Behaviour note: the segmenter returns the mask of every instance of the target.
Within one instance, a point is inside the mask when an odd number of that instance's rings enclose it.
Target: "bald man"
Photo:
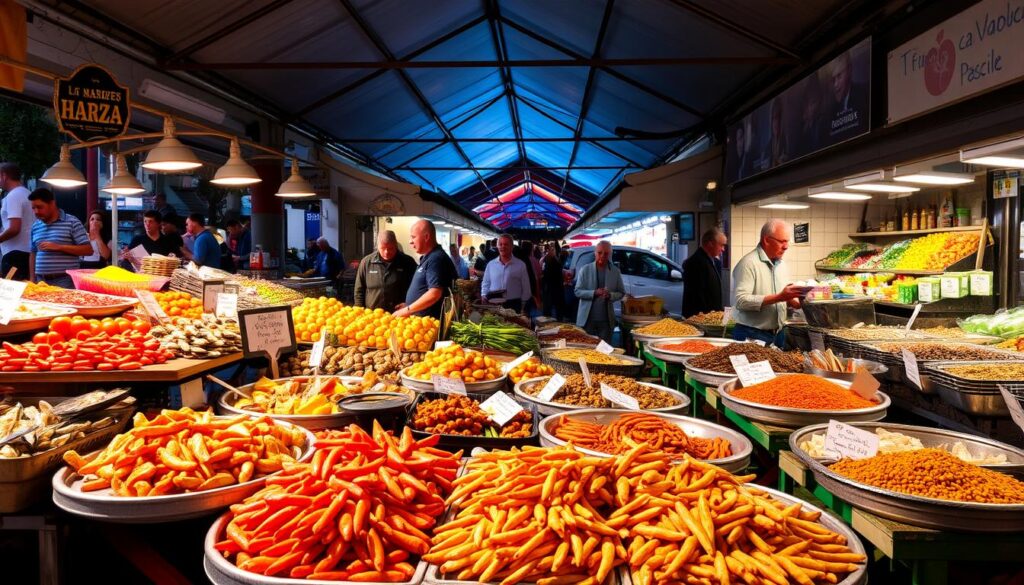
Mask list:
[[[406,295],[406,299],[393,314],[400,317],[412,315],[427,316],[440,318],[442,301],[447,295],[457,276],[455,267],[451,259],[437,243],[435,225],[427,220],[417,220],[410,230],[410,245],[420,256],[419,265],[414,274]]]
[[[387,230],[380,233],[376,251],[361,260],[357,271],[354,290],[355,305],[372,309],[379,308],[389,312],[393,311],[404,302],[416,268],[416,262],[409,256],[398,250],[397,238],[395,232]]]
[[[782,347],[783,339],[782,332],[787,313],[786,307],[800,308],[799,299],[803,292],[803,288],[787,283],[782,258],[788,248],[792,234],[789,224],[781,220],[771,219],[762,226],[759,246],[738,261],[733,271],[734,318],[737,323],[733,334],[735,339],[742,341],[748,339],[759,340]]]

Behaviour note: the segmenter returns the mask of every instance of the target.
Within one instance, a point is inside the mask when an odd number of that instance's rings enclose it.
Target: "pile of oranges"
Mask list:
[[[359,307],[346,306],[333,297],[305,298],[301,304],[293,308],[293,320],[297,341],[314,342],[319,340],[322,328],[336,336],[340,346],[367,347],[386,349],[393,333],[401,350],[425,352],[431,348],[437,336],[439,323],[435,318],[417,316],[397,318],[382,309],[370,309]]]
[[[163,310],[168,316],[173,317],[181,316],[191,319],[198,319],[202,318],[203,310],[203,304],[202,300],[192,296],[189,293],[177,291],[168,291],[164,292],[154,292],[153,295]]]
[[[520,382],[521,380],[534,378],[554,375],[555,371],[551,366],[542,363],[540,359],[536,357],[532,357],[508,372],[509,379],[514,383]]]
[[[456,344],[451,345],[431,351],[425,355],[422,361],[410,367],[406,372],[409,377],[420,380],[429,381],[434,374],[461,380],[466,383],[479,382],[498,379],[502,376],[501,365],[492,358],[474,350],[467,350]]]

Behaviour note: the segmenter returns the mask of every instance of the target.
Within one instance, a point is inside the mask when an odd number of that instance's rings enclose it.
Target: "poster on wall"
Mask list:
[[[870,36],[838,56],[812,74],[799,81],[728,128],[725,176],[728,184],[744,179],[867,133],[870,129],[871,41]]]
[[[888,103],[888,124],[894,124],[1019,80],[1024,76],[1024,0],[984,0],[889,52],[887,57]]]

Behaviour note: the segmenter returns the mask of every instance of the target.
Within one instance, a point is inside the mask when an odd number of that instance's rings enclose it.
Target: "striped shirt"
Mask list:
[[[31,228],[31,252],[35,253],[35,275],[50,275],[80,268],[80,257],[62,252],[39,250],[38,245],[43,242],[50,242],[67,245],[89,245],[88,235],[81,221],[74,216],[67,215],[63,210],[59,210],[59,217],[49,224],[37,219]]]

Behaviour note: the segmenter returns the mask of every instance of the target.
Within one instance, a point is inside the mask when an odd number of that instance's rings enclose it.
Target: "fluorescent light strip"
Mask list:
[[[921,172],[900,176],[895,176],[893,181],[902,182],[915,183],[929,185],[957,185],[966,184],[974,182],[974,178],[970,175],[953,173],[937,172]]]
[[[853,190],[877,192],[890,193],[911,193],[920,191],[920,187],[912,187],[904,185],[881,183],[859,183],[861,184],[846,185],[845,188]]]
[[[809,198],[826,200],[845,201],[859,201],[868,200],[873,197],[869,194],[841,192],[835,191],[827,191],[808,195]]]
[[[1024,168],[1024,157],[1000,156],[984,156],[976,158],[964,158],[962,162],[987,166],[1019,168]]]
[[[798,203],[770,203],[757,206],[763,209],[790,210],[799,210],[808,209],[811,205]]]

